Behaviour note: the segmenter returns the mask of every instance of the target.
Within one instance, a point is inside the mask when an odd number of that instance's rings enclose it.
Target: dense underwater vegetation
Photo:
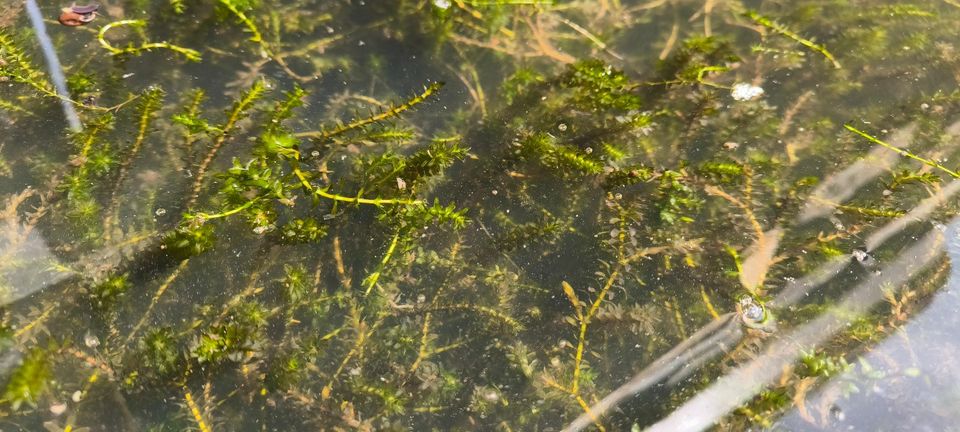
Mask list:
[[[955,297],[951,281],[959,173],[960,2],[844,0],[492,0],[104,0],[93,22],[69,28],[56,22],[62,5],[43,1],[40,8],[69,93],[62,95],[21,0],[0,0],[0,429],[69,431],[264,430],[607,430],[896,428],[900,425],[957,428],[958,345],[949,336],[958,309],[933,300]],[[933,325],[914,326],[916,316],[935,310]],[[883,414],[857,415],[859,406],[883,407]]]

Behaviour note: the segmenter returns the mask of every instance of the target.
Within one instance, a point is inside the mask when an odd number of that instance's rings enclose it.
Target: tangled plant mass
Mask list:
[[[951,191],[956,156],[950,128],[958,110],[955,24],[960,11],[952,2],[780,1],[747,2],[497,1],[138,0],[69,7],[70,21],[49,28],[70,94],[56,91],[19,2],[0,2],[0,228],[0,410],[5,424],[25,430],[559,430],[569,426],[618,431],[652,426],[726,374],[750,363],[789,332],[833,312],[846,294],[897,258],[907,243],[867,241],[904,217],[904,237],[946,222],[957,212],[956,200],[934,198]],[[841,374],[849,386],[868,393],[883,377],[858,359],[922,311],[950,274],[949,260],[940,254],[839,330],[783,368],[781,376],[713,422],[717,429],[768,427],[792,411],[810,427],[831,428],[830,406],[843,394],[824,392],[816,405],[807,398]],[[634,377],[657,372],[663,354],[696,345],[704,329],[734,329],[738,339],[651,390],[635,391],[614,410],[601,402]],[[833,265],[842,267],[799,301],[794,283]],[[62,119],[60,101],[77,109],[82,127],[70,132]],[[915,365],[889,364],[888,371],[929,371]],[[52,21],[64,5],[44,5],[43,12]]]

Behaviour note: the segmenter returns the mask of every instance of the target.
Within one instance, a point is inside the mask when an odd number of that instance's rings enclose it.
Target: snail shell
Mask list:
[[[93,14],[93,13],[97,12],[100,6],[95,4],[83,6],[73,5],[68,8],[73,12],[83,15]]]
[[[740,298],[736,306],[737,312],[743,324],[749,328],[762,331],[766,333],[773,333],[776,329],[776,322],[769,310],[763,304],[756,301],[753,297],[746,295]]]
[[[89,20],[84,21],[84,15],[73,12],[68,8],[64,8],[61,14],[58,18],[59,23],[65,26],[71,27],[75,27],[83,25],[89,22]]]
[[[61,9],[61,14],[57,20],[64,26],[73,27],[80,26],[88,23],[92,21],[96,18],[96,13],[99,8],[99,5],[92,5],[82,6],[72,5]]]

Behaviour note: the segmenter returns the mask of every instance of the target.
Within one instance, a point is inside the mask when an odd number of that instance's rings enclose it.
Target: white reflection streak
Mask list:
[[[42,237],[35,231],[31,230],[23,241],[12,245],[8,242],[0,242],[0,256],[7,258],[0,265],[0,285],[5,286],[8,291],[0,292],[0,305],[9,304],[66,278],[69,274],[56,271],[53,267],[57,262]],[[27,229],[21,226],[21,230]]]
[[[69,98],[69,93],[60,62],[52,42],[47,32],[41,11],[37,5],[35,0],[26,0],[26,8],[35,32],[36,36],[41,47],[52,79],[57,92],[62,98]],[[71,103],[65,99],[61,99],[60,101],[65,116],[71,130],[79,132],[82,128],[82,124],[76,111]]]
[[[718,331],[721,325],[729,323],[730,313],[702,328],[687,340],[660,357],[629,381],[616,389],[590,408],[590,414],[597,418],[602,417],[624,400],[647,389],[669,375],[671,384],[677,382],[728,346],[735,345],[742,333],[731,331],[725,325],[722,332]],[[865,240],[868,250],[874,250],[913,223],[924,221],[936,209],[960,190],[960,180],[954,180],[934,195],[925,199],[907,214],[892,221],[875,231]],[[848,263],[851,256],[847,254],[833,259],[823,264],[803,278],[787,284],[769,304],[778,308],[784,308],[799,302],[809,291],[827,282],[839,273]],[[566,427],[565,432],[580,431],[594,422],[585,412]],[[947,132],[953,136],[960,135],[960,122],[955,122]]]
[[[908,213],[877,230],[867,239],[865,245],[868,251],[874,250],[890,238],[904,229],[911,223],[926,220],[932,212],[954,195],[960,190],[960,180],[954,180],[939,190],[937,194],[923,200]]]
[[[831,175],[821,183],[810,195],[816,199],[808,201],[797,221],[798,225],[825,216],[833,212],[835,208],[829,203],[841,203],[846,201],[855,194],[857,190],[884,172],[889,171],[900,158],[899,154],[882,147],[875,147],[865,157],[840,172]],[[911,143],[916,127],[916,123],[911,123],[890,134],[886,139],[891,145],[901,148],[907,148]],[[954,140],[960,137],[960,121],[956,121],[945,129],[945,134],[948,139]]]
[[[926,220],[932,212],[960,191],[960,180],[954,180],[941,189],[937,194],[923,200],[908,213],[890,222],[873,232],[865,241],[865,246],[871,253],[892,237],[907,228],[910,224]],[[789,283],[782,288],[771,303],[780,308],[794,304],[804,297],[810,290],[826,282],[840,272],[846,265],[850,258],[850,254],[836,257],[820,266],[802,279]],[[960,125],[960,122],[954,124]]]
[[[624,400],[644,391],[669,377],[669,382],[674,383],[681,380],[718,354],[735,346],[743,336],[738,317],[733,313],[727,313],[702,328],[689,338],[661,356],[628,382],[622,385],[591,407],[589,412],[595,417],[601,417]],[[579,431],[593,424],[593,419],[585,413],[569,424],[562,432],[572,432]]]
[[[945,235],[939,230],[931,230],[924,237],[898,256],[883,272],[858,285],[831,311],[785,335],[772,344],[756,359],[719,379],[709,387],[692,398],[665,418],[650,427],[647,431],[698,431],[711,427],[721,418],[753,397],[760,390],[778,379],[784,367],[794,364],[802,355],[802,351],[818,345],[848,324],[852,320],[868,311],[876,304],[882,301],[885,287],[897,291],[914,275],[928,266],[942,251]],[[960,218],[953,220],[952,225],[956,225]]]
[[[901,157],[896,153],[879,146],[870,151],[863,159],[859,160],[840,172],[832,174],[826,179],[812,192],[810,196],[821,199],[809,201],[798,219],[799,224],[828,215],[835,211],[834,207],[828,203],[842,203],[854,195],[858,189],[882,173],[890,170]],[[916,129],[916,123],[912,123],[893,132],[886,140],[896,147],[904,148],[908,147]]]

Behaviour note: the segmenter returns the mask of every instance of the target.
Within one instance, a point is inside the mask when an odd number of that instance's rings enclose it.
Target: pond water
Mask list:
[[[44,1],[0,0],[0,430],[74,431],[494,430],[499,431],[659,430],[956,430],[960,370],[957,326],[960,243],[957,200],[960,123],[958,1],[772,0],[495,0],[111,0],[86,8]]]

